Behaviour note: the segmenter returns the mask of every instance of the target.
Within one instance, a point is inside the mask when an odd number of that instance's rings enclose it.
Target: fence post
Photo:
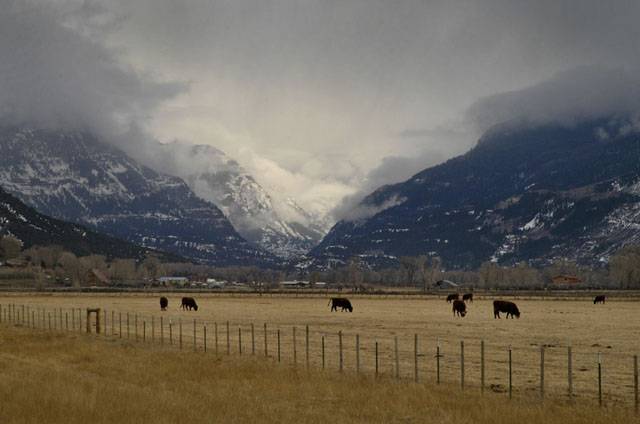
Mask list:
[[[229,321],[226,321],[226,333],[227,351],[227,355],[230,355],[230,326]]]
[[[0,323],[4,322],[3,321],[3,313],[2,304],[0,304]]]
[[[638,386],[639,386],[638,371],[638,356],[634,355],[633,359],[634,375],[634,408],[636,413],[638,413],[639,407]]]
[[[143,320],[143,342],[146,343],[146,320]]]
[[[267,325],[268,324],[264,323],[264,353],[265,357],[268,357],[268,348],[267,331]]]
[[[126,313],[127,331],[127,337],[129,340],[130,336],[130,316],[128,312]]]
[[[155,340],[155,322],[153,314],[151,317],[151,340],[153,344]]]
[[[481,340],[480,349],[480,359],[481,387],[481,393],[484,393],[485,383],[485,345],[484,340]]]
[[[509,345],[508,352],[508,387],[509,399],[513,398],[512,397],[512,349],[511,345]]]
[[[183,320],[179,319],[179,349],[182,350],[183,346],[182,329],[182,321]]]
[[[293,361],[294,367],[297,366],[297,352],[296,333],[296,328],[294,325],[293,330]]]
[[[173,344],[172,330],[173,324],[171,320],[170,319],[169,326],[169,340],[171,347]]]
[[[197,351],[197,346],[196,323],[196,319],[194,319],[193,322],[193,348],[194,352]]]
[[[135,340],[138,341],[138,315],[136,314],[134,314],[134,322],[135,328],[134,332],[135,336]]]
[[[321,348],[322,364],[322,368],[324,371],[325,367],[325,338],[324,334],[321,338]]]
[[[164,327],[163,316],[161,316],[160,319],[160,333],[161,345],[165,344],[164,343]]]
[[[601,358],[601,354],[599,351],[597,355],[598,375],[598,392],[599,406],[602,406],[603,402],[602,395],[602,373]]]
[[[115,334],[114,324],[115,322],[115,313],[112,309],[111,314],[111,335],[114,336]],[[72,318],[73,316],[73,309],[72,311]]]
[[[242,355],[242,333],[240,325],[238,328],[238,339],[239,351],[239,355]]]
[[[50,312],[46,313],[48,314],[48,323],[49,331],[51,331],[51,314]]]
[[[122,338],[122,314],[123,313],[119,312],[119,338]]]
[[[252,351],[252,355],[255,355],[255,336],[254,325],[255,324],[251,323],[251,339]]]
[[[569,399],[572,400],[573,394],[573,389],[572,368],[572,347],[570,344],[568,347],[568,391]]]
[[[419,384],[419,376],[418,357],[418,333],[414,334],[414,372],[415,382]]]
[[[378,347],[378,343],[379,342],[375,341],[375,376],[377,379],[379,372],[379,362]]]
[[[461,340],[460,345],[460,355],[461,369],[460,367],[461,375],[461,390],[464,390],[465,376],[464,346],[464,341]]]
[[[218,355],[219,351],[218,345],[219,347],[218,334],[218,326],[216,321],[214,324],[214,334],[215,350],[215,354]]]
[[[32,328],[35,329],[36,327],[35,315],[35,311],[32,310],[31,313],[31,320]]]
[[[436,383],[440,385],[440,362],[441,352],[440,354],[441,348],[440,340],[438,337],[436,347]]]
[[[343,370],[344,365],[343,360],[343,350],[342,335],[342,331],[339,331],[338,335],[339,341],[339,371],[342,372]]]
[[[277,354],[278,362],[281,362],[281,351],[280,334],[280,330],[278,327],[277,332]]]
[[[306,325],[305,330],[305,350],[306,364],[306,368],[309,369],[310,365],[310,361],[309,342],[309,327],[310,326]]]
[[[108,326],[107,315],[107,311],[105,308],[104,313],[104,335],[107,336],[108,336]],[[66,319],[66,312],[65,314],[65,321]],[[67,328],[68,330],[68,325]]]
[[[207,328],[205,323],[203,326],[203,346],[205,354],[207,351]]]
[[[356,334],[356,373],[359,374],[360,372],[360,339],[359,334]]]
[[[544,390],[545,368],[545,346],[541,344],[540,351],[540,393],[541,399],[544,399]]]
[[[400,379],[399,359],[398,338],[399,337],[395,336],[394,339],[395,362],[395,375],[396,379]]]
[[[69,331],[68,314],[68,312],[65,312],[65,325],[66,331]]]

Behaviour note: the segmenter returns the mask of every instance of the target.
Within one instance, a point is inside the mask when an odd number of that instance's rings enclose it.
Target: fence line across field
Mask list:
[[[169,315],[141,314],[118,310],[69,308],[52,308],[30,305],[0,304],[0,322],[53,331],[95,332],[101,337],[134,338],[137,342],[167,344],[178,349],[184,349],[184,341],[196,352],[211,352],[206,331],[213,329],[213,353],[220,354],[218,324],[224,325],[225,354],[260,356],[297,366],[302,356],[305,368],[335,369],[340,372],[350,371],[419,382],[457,383],[462,391],[477,388],[483,393],[486,389],[506,393],[509,397],[531,391],[537,392],[541,400],[548,396],[589,397],[596,399],[601,406],[610,401],[630,401],[638,412],[638,356],[621,353],[593,353],[578,352],[571,346],[544,345],[533,347],[487,345],[484,340],[458,340],[428,337],[417,333],[409,335],[392,334],[364,337],[357,333],[324,330],[306,325],[272,325],[262,322],[260,335],[253,322],[214,321],[194,319],[183,322],[183,318]],[[614,370],[607,366],[614,361],[621,361],[625,365]],[[263,351],[256,349],[262,337]]]

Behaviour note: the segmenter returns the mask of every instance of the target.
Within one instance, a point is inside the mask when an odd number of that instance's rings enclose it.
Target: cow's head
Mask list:
[[[349,312],[353,312],[353,307],[352,306],[348,306],[348,308]]]
[[[465,312],[464,310],[460,312],[461,317],[464,317],[466,314],[466,310]]]
[[[193,307],[195,311],[198,311],[198,305],[194,303]]]

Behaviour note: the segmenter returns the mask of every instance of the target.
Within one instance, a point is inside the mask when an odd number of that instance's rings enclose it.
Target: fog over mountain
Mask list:
[[[634,115],[638,108],[638,70],[640,66],[640,3],[621,1],[479,1],[397,2],[352,0],[342,2],[238,1],[115,0],[111,1],[63,0],[52,2],[6,0],[0,12],[0,125],[76,129],[90,132],[132,154],[145,157],[148,141],[193,143],[218,147],[241,165],[270,194],[277,193],[276,208],[292,197],[307,213],[331,219],[355,218],[372,213],[358,209],[359,200],[379,186],[403,181],[419,171],[468,150],[488,127],[506,121],[532,125],[550,122],[566,125],[603,116]],[[633,128],[635,119],[630,117],[623,131]]]

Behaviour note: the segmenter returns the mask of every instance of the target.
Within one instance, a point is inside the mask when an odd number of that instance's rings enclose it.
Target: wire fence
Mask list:
[[[13,324],[40,330],[91,333],[115,339],[125,339],[142,343],[154,343],[177,349],[211,353],[217,355],[243,355],[260,356],[296,367],[324,369],[411,381],[456,384],[463,390],[494,391],[509,396],[533,396],[542,400],[546,398],[589,399],[604,405],[632,407],[638,412],[638,355],[612,352],[585,353],[568,345],[491,345],[482,340],[457,340],[431,337],[423,334],[391,334],[362,337],[358,333],[328,330],[307,325],[291,326],[276,326],[265,323],[231,321],[189,320],[163,312],[158,315],[137,313],[115,309],[52,308],[30,305],[0,304],[0,323]]]

